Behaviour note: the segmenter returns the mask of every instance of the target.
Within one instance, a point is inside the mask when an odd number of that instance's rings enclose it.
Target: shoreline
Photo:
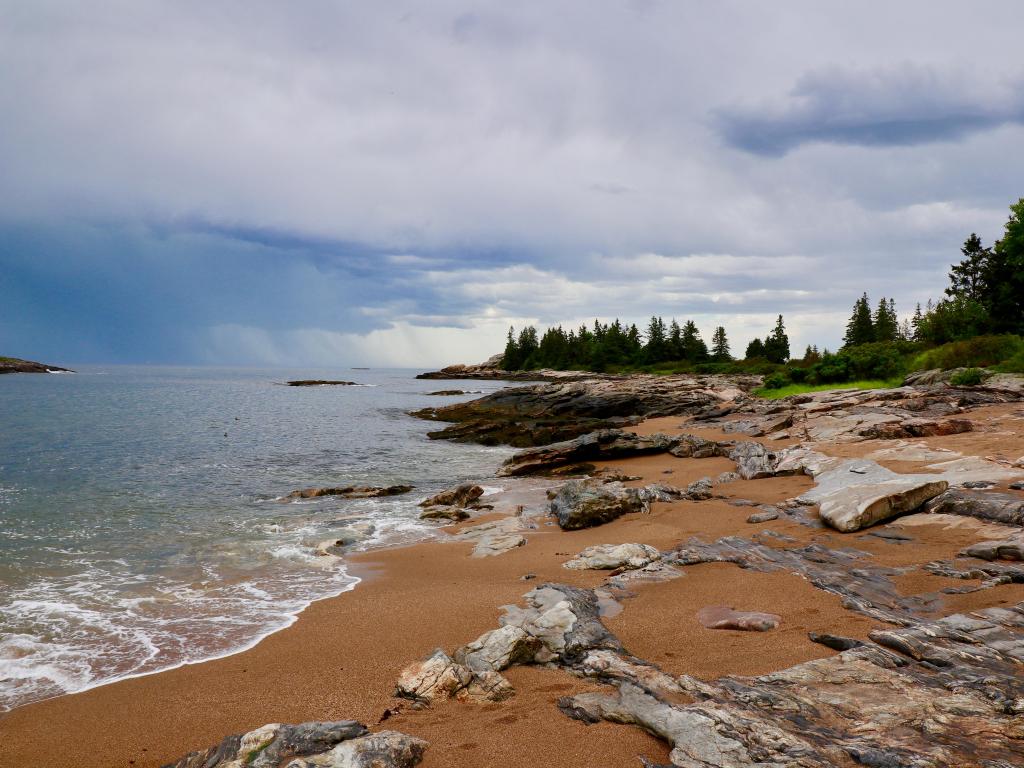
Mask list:
[[[289,625],[264,637],[245,650],[28,704],[0,715],[0,764],[20,764],[44,758],[52,765],[157,767],[224,738],[269,723],[353,718],[379,729],[381,723],[430,742],[423,766],[550,764],[553,754],[564,766],[628,765],[641,754],[655,763],[667,763],[667,744],[637,729],[605,722],[587,725],[557,712],[560,697],[597,692],[605,687],[552,669],[520,665],[505,671],[517,694],[503,703],[437,703],[423,710],[410,709],[392,696],[400,671],[440,646],[449,652],[496,626],[503,604],[520,605],[523,593],[548,580],[593,590],[605,582],[608,572],[565,570],[561,563],[589,545],[639,540],[666,551],[695,534],[707,540],[762,531],[745,522],[750,509],[713,499],[657,504],[648,515],[628,515],[598,527],[566,533],[539,516],[524,545],[494,557],[471,558],[469,540],[426,541],[357,553],[344,561],[356,584],[335,596],[312,601]],[[760,675],[837,653],[808,639],[807,631],[828,631],[863,641],[884,623],[844,608],[840,597],[812,586],[806,577],[789,573],[763,574],[718,562],[687,568],[682,579],[638,586],[604,622],[632,652],[669,672],[711,681],[725,675]],[[785,518],[770,524],[771,530],[796,542],[840,542],[861,549],[887,568],[953,556],[975,536],[976,526],[947,527],[929,519],[910,528],[915,542],[902,548],[882,538],[810,528]],[[692,459],[658,454],[594,462],[641,478],[626,485],[663,481],[679,486],[734,468],[726,458]],[[781,614],[782,628],[765,634],[706,630],[692,620],[696,610],[712,601]],[[729,482],[721,488],[727,497],[774,505],[814,487],[811,477],[801,475]],[[1009,584],[938,600],[942,614],[992,605],[1010,605],[1024,598],[1024,586]],[[735,438],[715,426],[684,424],[689,418],[672,416],[645,420],[632,429],[638,434],[685,431],[712,439]],[[923,439],[928,446],[949,445],[977,452],[1014,441],[995,431]],[[924,573],[901,576],[900,589],[931,594],[964,582]],[[863,455],[890,440],[837,444],[838,455]],[[1002,428],[1014,408],[994,408],[980,414]],[[459,531],[501,514],[492,511],[441,530]],[[58,745],[51,738],[55,728],[63,734]],[[783,540],[761,539],[781,548]]]

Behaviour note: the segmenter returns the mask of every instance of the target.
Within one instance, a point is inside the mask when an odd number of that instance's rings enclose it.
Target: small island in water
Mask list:
[[[0,356],[0,374],[19,373],[52,373],[56,372],[65,373],[71,373],[71,370],[57,366],[11,357],[6,357]]]

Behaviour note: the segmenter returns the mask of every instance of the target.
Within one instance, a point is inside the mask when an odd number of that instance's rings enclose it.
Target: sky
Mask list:
[[[482,360],[501,350],[509,325],[568,325],[620,317],[643,326],[652,314],[695,320],[707,339],[722,324],[736,353],[783,313],[795,353],[810,343],[835,349],[856,297],[894,297],[901,314],[942,293],[948,268],[971,231],[989,243],[1001,233],[1011,203],[1024,195],[1024,4],[1013,0],[863,2],[686,0],[563,0],[559,2],[349,2],[0,0],[0,353],[51,362],[423,367]]]

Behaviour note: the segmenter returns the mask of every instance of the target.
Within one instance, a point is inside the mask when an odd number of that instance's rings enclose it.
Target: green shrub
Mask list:
[[[954,386],[976,386],[982,383],[983,379],[983,373],[981,369],[972,367],[956,372],[950,379],[950,383]]]
[[[996,370],[1006,373],[1019,373],[1024,374],[1024,349],[1015,355],[996,366]]]
[[[809,371],[807,368],[799,367],[792,367],[787,370],[788,378],[794,383],[802,383],[808,380]]]
[[[781,373],[774,373],[766,378],[763,385],[763,389],[774,390],[781,389],[789,384],[790,382],[786,376]]]
[[[981,336],[961,341],[951,342],[924,352],[914,360],[915,367],[921,369],[939,369],[990,367],[1011,359],[1024,352],[1024,341],[1018,335],[999,335]]]

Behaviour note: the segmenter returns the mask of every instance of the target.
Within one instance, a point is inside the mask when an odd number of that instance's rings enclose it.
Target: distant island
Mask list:
[[[69,369],[47,364],[10,357],[0,357],[0,374],[22,373],[74,372]]]

